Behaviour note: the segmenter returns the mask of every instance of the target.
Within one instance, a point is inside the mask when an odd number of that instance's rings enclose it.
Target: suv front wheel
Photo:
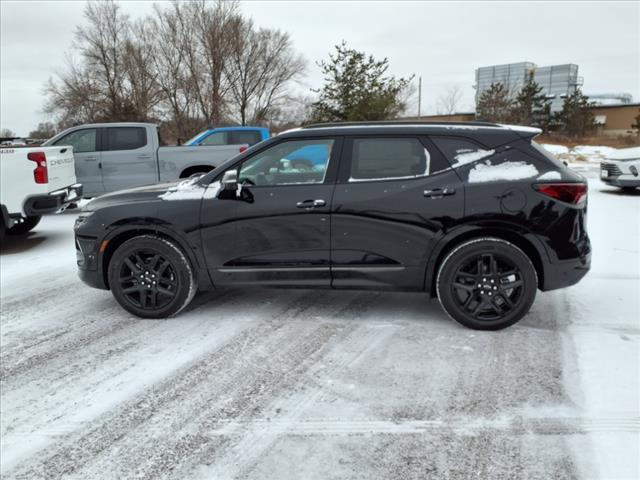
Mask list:
[[[537,277],[535,269],[527,255],[515,245],[499,238],[486,237],[468,241],[454,248],[443,261],[438,272],[436,284],[437,294],[441,304],[448,315],[461,324],[470,328],[481,330],[498,330],[515,324],[528,312],[535,298],[537,287]]]
[[[122,307],[134,315],[144,318],[165,318],[176,314],[189,304],[197,290],[196,282],[190,262],[179,247],[167,239],[152,235],[144,235],[129,239],[117,248],[109,264],[108,271],[109,285],[115,298]]]

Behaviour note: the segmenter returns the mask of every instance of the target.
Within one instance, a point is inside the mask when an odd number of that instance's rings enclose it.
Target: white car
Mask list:
[[[4,239],[5,233],[11,235],[24,234],[35,227],[43,214],[54,212],[81,198],[82,186],[76,182],[73,151],[71,146],[57,146],[55,147],[9,148],[0,148],[0,240]]]
[[[618,150],[609,155],[605,160],[601,162],[601,179],[604,183],[624,189],[634,189],[640,186],[640,147],[633,147]]]

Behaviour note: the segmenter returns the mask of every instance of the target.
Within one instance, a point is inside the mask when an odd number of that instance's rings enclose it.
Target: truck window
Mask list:
[[[234,145],[245,144],[249,144],[251,146],[261,141],[262,139],[259,131],[230,131],[230,137],[229,144]]]
[[[205,145],[209,146],[216,145],[227,145],[226,138],[227,137],[226,132],[217,132],[208,136],[203,140],[201,141],[200,145]]]
[[[93,128],[91,129],[84,129],[71,132],[55,142],[54,145],[72,145],[74,153],[92,152],[96,151],[96,136],[97,130]]]
[[[147,144],[146,131],[145,127],[109,127],[107,130],[107,151],[132,150],[145,146]]]

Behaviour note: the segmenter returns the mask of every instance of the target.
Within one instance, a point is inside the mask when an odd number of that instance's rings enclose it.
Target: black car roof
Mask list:
[[[538,128],[504,125],[482,122],[452,122],[424,123],[396,121],[389,122],[354,122],[313,124],[284,132],[278,136],[286,137],[300,137],[342,135],[354,136],[385,135],[403,135],[410,134],[466,137],[477,141],[491,148],[521,139],[532,138],[541,132]]]

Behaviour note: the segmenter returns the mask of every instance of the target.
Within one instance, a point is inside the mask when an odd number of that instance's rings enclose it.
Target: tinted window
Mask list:
[[[71,132],[55,142],[55,145],[72,145],[73,147],[74,153],[91,152],[96,151],[96,129],[84,129]]]
[[[137,149],[146,145],[146,130],[142,127],[111,127],[107,129],[107,150],[112,151]]]
[[[253,145],[261,141],[261,134],[257,131],[234,131],[230,133],[230,138],[229,143],[233,145],[246,144]]]
[[[200,145],[227,145],[226,139],[227,137],[226,132],[217,132],[208,136],[200,142]]]
[[[315,184],[323,183],[334,142],[333,140],[320,139],[314,140],[285,141],[267,149],[246,161],[241,165],[239,179],[240,183],[259,185]]]
[[[427,175],[429,171],[430,156],[428,152],[419,140],[415,138],[369,138],[367,139],[355,139],[353,142],[350,181],[358,181],[380,179],[407,178]]]
[[[487,149],[473,142],[459,138],[449,137],[429,137],[442,152],[449,161],[451,165],[455,167],[479,160],[493,155],[496,151]]]

